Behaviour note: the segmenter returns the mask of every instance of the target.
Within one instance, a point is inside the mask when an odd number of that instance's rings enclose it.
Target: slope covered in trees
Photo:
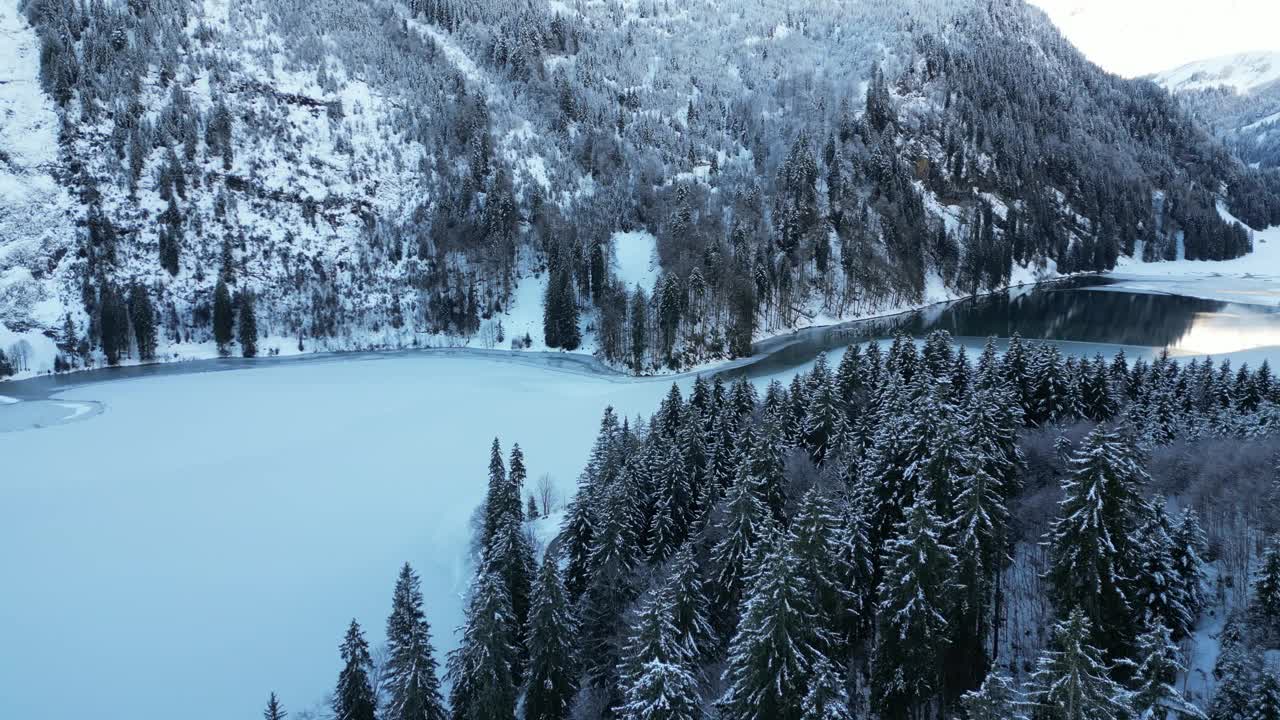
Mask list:
[[[426,0],[365,3],[171,0],[125,3],[25,0],[22,9],[40,40],[40,83],[61,118],[59,169],[82,227],[0,256],[0,273],[23,269],[5,289],[34,310],[3,318],[18,331],[42,331],[59,341],[66,365],[144,357],[151,338],[111,304],[124,296],[149,302],[158,354],[204,343],[228,352],[506,342],[501,323],[522,280],[542,283],[546,347],[590,347],[611,364],[645,372],[747,353],[753,339],[816,318],[849,316],[994,288],[1047,271],[1103,270],[1130,253],[1146,259],[1236,257],[1250,249],[1249,232],[1220,218],[1218,203],[1255,229],[1280,221],[1276,179],[1244,166],[1152,83],[1111,77],[1085,60],[1040,13],[1018,0],[926,2],[587,3]],[[616,231],[653,232],[661,271],[654,287],[627,287],[615,273],[611,243]]]

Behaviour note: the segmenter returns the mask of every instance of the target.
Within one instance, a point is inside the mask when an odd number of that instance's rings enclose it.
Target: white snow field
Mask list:
[[[516,361],[424,355],[282,363],[260,369],[162,376],[95,384],[62,393],[54,401],[81,408],[102,403],[101,413],[78,422],[0,435],[0,639],[0,717],[27,720],[83,717],[204,720],[256,717],[273,690],[294,714],[323,704],[340,668],[338,646],[348,621],[357,617],[375,648],[381,643],[397,569],[409,560],[422,576],[427,611],[441,658],[454,645],[462,594],[471,576],[467,561],[470,517],[485,493],[490,442],[499,435],[506,454],[517,441],[525,451],[531,485],[546,472],[568,493],[584,463],[606,404],[629,416],[652,413],[671,380],[632,380],[534,364],[535,357]],[[67,686],[65,669],[78,668],[73,688]],[[5,404],[0,414],[38,403]]]
[[[1123,257],[1115,270],[1107,275],[1118,281],[1112,288],[1133,291],[1156,292],[1255,305],[1280,306],[1280,225],[1260,232],[1252,232],[1254,248],[1250,254],[1229,261],[1194,261],[1182,259],[1168,262],[1144,263]],[[1229,220],[1235,219],[1220,208],[1220,213]]]

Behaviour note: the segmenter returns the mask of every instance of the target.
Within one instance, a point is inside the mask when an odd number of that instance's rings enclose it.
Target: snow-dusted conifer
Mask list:
[[[821,656],[816,660],[812,669],[808,690],[803,703],[804,714],[800,720],[854,720],[844,681],[831,662]]]
[[[712,549],[711,560],[714,576],[711,586],[715,622],[725,636],[731,636],[736,625],[738,612],[749,577],[751,557],[763,525],[766,521],[766,512],[758,496],[754,477],[743,471],[729,492],[720,529],[723,536]]]
[[[1183,589],[1172,555],[1173,542],[1167,531],[1168,523],[1163,507],[1163,499],[1156,499],[1151,515],[1138,532],[1136,551],[1139,555],[1131,580],[1135,610],[1141,613],[1147,625],[1159,624],[1172,630],[1174,638],[1186,637],[1194,627],[1194,617],[1186,607]]]
[[[1273,672],[1264,672],[1259,683],[1253,707],[1247,720],[1280,720],[1280,676]]]
[[[1138,637],[1136,645],[1136,669],[1134,675],[1135,691],[1132,698],[1133,708],[1140,720],[1164,720],[1168,717],[1204,719],[1204,713],[1180,694],[1173,685],[1178,674],[1186,672],[1178,647],[1174,644],[1170,629],[1157,621]]]
[[[1124,720],[1131,715],[1130,693],[1110,677],[1111,668],[1102,661],[1101,651],[1088,642],[1093,632],[1088,618],[1083,611],[1076,609],[1065,619],[1054,626],[1051,646],[1041,654],[1031,678],[1030,700],[1034,708],[1034,720]]]
[[[684,647],[687,654],[695,663],[710,656],[714,649],[715,633],[710,616],[710,603],[699,563],[692,547],[687,544],[672,557],[666,588],[671,598],[671,613],[677,639]]]
[[[960,698],[960,705],[968,720],[1026,720],[1027,704],[1014,687],[1011,679],[1006,675],[992,672],[986,677],[978,689],[967,692]]]
[[[1078,608],[1086,615],[1094,644],[1118,655],[1123,655],[1136,623],[1135,614],[1128,596],[1132,535],[1144,505],[1138,493],[1145,474],[1135,463],[1132,453],[1118,434],[1099,428],[1088,435],[1071,459],[1071,474],[1064,482],[1058,517],[1052,524],[1047,538],[1051,556],[1051,566],[1047,575],[1052,599],[1062,611]]]
[[[526,720],[563,720],[568,717],[570,703],[577,688],[577,668],[574,662],[574,644],[577,638],[578,627],[563,584],[555,555],[548,554],[544,560],[534,587],[529,620],[528,639],[530,658],[524,682],[524,707]]]
[[[382,676],[382,685],[386,703],[382,716],[383,720],[443,720],[447,717],[441,692],[436,660],[428,623],[424,614],[420,580],[409,564],[404,563],[395,586],[392,610],[387,622],[387,657]]]
[[[740,621],[729,651],[728,664],[724,676],[728,688],[719,702],[723,720],[770,720],[799,717],[804,713],[802,705],[815,664],[822,656],[814,630],[817,620],[810,588],[792,571],[793,561],[784,542],[775,529],[770,528],[761,538],[754,554],[753,565],[757,568],[743,601]]]
[[[279,702],[276,695],[273,691],[270,695],[268,703],[263,713],[264,720],[284,720],[288,715]]]
[[[1208,546],[1206,538],[1200,524],[1198,514],[1194,508],[1188,507],[1183,512],[1173,534],[1171,552],[1179,590],[1186,608],[1193,618],[1197,617],[1205,606],[1204,588],[1205,576],[1202,557]]]
[[[1254,595],[1253,604],[1260,621],[1264,627],[1280,632],[1280,535],[1273,538],[1263,556],[1258,576],[1254,583]]]
[[[466,611],[461,641],[458,647],[448,655],[447,676],[451,684],[450,703],[453,720],[490,720],[513,717],[516,703],[517,677],[515,673],[517,650],[510,635],[511,619],[510,601],[501,575],[497,569],[482,565],[478,570]]]
[[[928,499],[921,497],[911,508],[884,550],[884,576],[879,588],[878,641],[873,661],[872,702],[880,717],[886,720],[919,717],[934,702],[942,688],[943,659],[948,640],[947,612],[952,602],[950,595],[954,590],[953,575],[956,560],[951,548],[942,543],[943,526]]]
[[[373,666],[367,643],[357,622],[352,619],[341,647],[341,655],[344,665],[340,673],[332,702],[332,709],[335,720],[375,720],[377,709],[377,697],[370,681],[370,673]]]

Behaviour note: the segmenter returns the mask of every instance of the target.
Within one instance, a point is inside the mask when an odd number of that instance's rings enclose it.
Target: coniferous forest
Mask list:
[[[38,39],[38,81],[48,101],[50,160],[61,193],[36,206],[8,208],[22,232],[0,230],[0,273],[16,270],[0,322],[57,341],[58,369],[172,358],[175,350],[208,343],[210,353],[254,355],[269,337],[267,352],[459,345],[590,349],[608,365],[643,374],[749,354],[753,339],[787,331],[818,317],[852,317],[920,304],[943,290],[953,298],[1003,288],[1015,279],[1112,269],[1122,256],[1145,261],[1236,258],[1251,250],[1251,232],[1280,222],[1280,181],[1274,171],[1247,166],[1155,83],[1111,76],[1084,58],[1039,11],[1018,0],[805,0],[801,2],[583,3],[444,0],[297,3],[287,0],[89,2],[22,0],[21,11]],[[637,285],[614,262],[620,232],[652,236],[658,276]],[[519,301],[542,326],[508,334],[500,323]],[[541,292],[518,294],[522,282],[536,282]]]
[[[406,564],[395,586],[385,660],[375,664],[354,620],[341,647],[344,666],[333,697],[335,718],[431,719],[826,720],[839,718],[1013,720],[1192,718],[1271,720],[1280,706],[1280,680],[1265,658],[1280,648],[1280,495],[1275,463],[1280,447],[1280,385],[1268,366],[1232,368],[1230,362],[1064,358],[1055,346],[1013,340],[1002,356],[991,343],[974,359],[940,330],[918,345],[908,336],[848,349],[834,368],[821,356],[811,370],[760,391],[748,379],[698,378],[685,396],[676,384],[648,420],[620,418],[608,407],[556,539],[539,548],[527,524],[538,516],[521,449],[492,442],[487,499],[476,515],[476,567],[458,647],[438,669],[414,571]],[[1212,682],[1188,686],[1187,657],[1216,651]]]

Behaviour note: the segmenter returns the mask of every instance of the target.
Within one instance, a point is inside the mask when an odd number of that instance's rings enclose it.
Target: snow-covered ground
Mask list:
[[[1108,275],[1118,281],[1114,288],[1136,291],[1154,292],[1257,305],[1280,306],[1280,227],[1253,233],[1254,251],[1247,255],[1230,261],[1192,261],[1183,259],[1170,262],[1144,263],[1123,257],[1116,270]],[[1222,211],[1223,216],[1230,219],[1230,215]]]

